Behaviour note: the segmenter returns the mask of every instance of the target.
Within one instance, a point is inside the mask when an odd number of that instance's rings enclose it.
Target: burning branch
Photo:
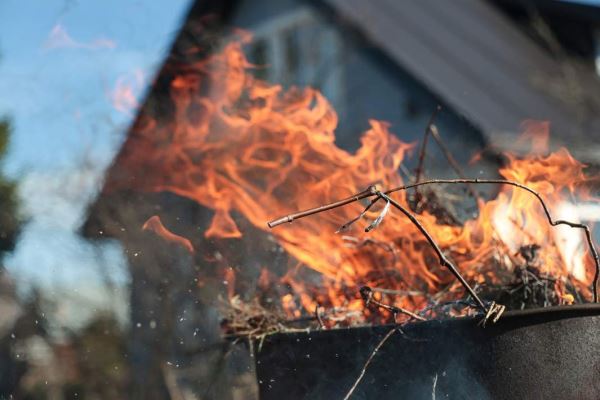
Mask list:
[[[414,216],[399,204],[387,196],[392,193],[426,185],[439,184],[495,184],[508,185],[522,189],[535,196],[540,203],[547,219],[551,226],[565,225],[584,230],[589,249],[595,263],[595,274],[593,282],[593,302],[598,302],[598,283],[600,276],[600,258],[593,242],[590,229],[587,225],[564,220],[554,220],[551,215],[547,206],[540,194],[525,185],[510,180],[494,179],[479,179],[438,179],[419,182],[390,189],[386,191],[380,191],[373,187],[342,200],[288,215],[269,222],[267,225],[272,228],[285,223],[290,223],[297,219],[333,209],[367,198],[375,197],[366,208],[368,209],[383,196],[408,217],[426,237],[440,258],[440,263],[447,266],[463,284],[464,279],[459,278],[452,270],[452,264],[448,261],[432,238],[418,222]],[[345,227],[359,219],[358,218],[345,225]],[[466,289],[473,295],[472,289]],[[363,217],[364,211],[359,217]]]
[[[476,301],[479,306],[486,314],[490,312],[491,308],[489,309],[485,306],[483,302],[462,276],[454,264],[444,255],[442,251],[429,233],[424,227],[416,218],[416,217],[405,208],[382,192],[371,186],[371,189],[378,197],[386,200],[405,215],[418,229],[423,235],[434,250],[438,256],[440,265],[449,269],[452,274],[457,278],[462,285]]]
[[[495,179],[479,179],[438,179],[419,182],[409,185],[402,186],[388,190],[385,194],[391,193],[430,184],[499,184],[508,185],[519,188],[528,192],[535,196],[541,205],[548,222],[551,226],[566,225],[572,228],[576,228],[584,230],[590,253],[594,260],[596,269],[592,287],[593,295],[593,302],[598,302],[598,281],[600,277],[600,258],[594,245],[589,226],[581,223],[577,223],[565,220],[554,220],[551,215],[547,206],[540,194],[527,186],[514,181]]]
[[[430,245],[436,253],[442,266],[448,268],[468,292],[485,314],[487,319],[493,307],[487,308],[483,302],[462,276],[458,270],[447,258],[429,233],[419,221],[409,211],[394,200],[387,196],[387,194],[378,190],[375,186],[371,186],[367,190],[356,195],[350,198],[313,209],[290,215],[268,223],[271,228],[285,222],[292,222],[293,220],[341,206],[357,200],[361,198],[365,198],[374,195],[378,196],[365,208],[367,210],[380,198],[387,202],[386,207],[390,204],[402,212],[419,230],[423,234]],[[387,208],[384,209],[377,219],[367,227],[366,232],[379,224],[387,212]],[[412,316],[417,316],[404,309],[402,312]],[[347,226],[357,220],[357,218],[344,225]],[[364,210],[359,216],[366,214]],[[385,305],[378,304],[381,308]]]
[[[297,219],[312,215],[333,209],[370,197],[374,195],[369,188],[364,191],[342,200],[325,205],[288,215],[269,222],[267,224],[270,229],[285,223],[290,223]],[[362,212],[361,215],[356,219],[345,224],[340,230],[344,229],[359,219],[363,214]],[[367,207],[372,207],[372,204]]]
[[[426,319],[410,311],[400,307],[385,304],[374,299],[374,291],[368,286],[363,286],[360,290],[361,297],[362,297],[367,307],[371,304],[389,311],[394,315],[394,320],[397,314],[404,314],[414,319],[421,321],[425,321]]]

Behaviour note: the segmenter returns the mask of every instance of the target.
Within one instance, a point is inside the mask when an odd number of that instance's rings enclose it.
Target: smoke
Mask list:
[[[117,47],[116,42],[110,39],[104,38],[98,38],[88,42],[82,42],[75,39],[68,33],[66,27],[59,23],[53,27],[43,45],[43,49],[47,51],[62,48],[70,48],[94,50],[103,49],[113,49]]]

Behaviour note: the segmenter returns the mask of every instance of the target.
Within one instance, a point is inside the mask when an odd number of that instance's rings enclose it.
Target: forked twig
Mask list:
[[[414,182],[419,182],[424,171],[424,163],[429,136],[432,136],[443,153],[449,164],[460,178],[465,179],[466,175],[460,165],[453,156],[452,153],[443,141],[435,124],[435,120],[442,107],[438,104],[432,114],[424,132],[423,139],[419,154],[418,166],[415,171],[415,177]],[[472,197],[477,201],[479,197],[477,193],[471,185],[467,184],[467,188]],[[415,193],[419,198],[420,194],[416,188]]]
[[[447,160],[450,165],[461,179],[466,179],[466,176],[460,165],[453,156],[451,152],[442,140],[438,130],[436,126],[432,125],[430,129],[430,133],[442,151]],[[473,185],[466,183],[467,189],[473,198],[477,201],[479,198],[479,196],[475,190],[472,186]],[[419,180],[414,181],[419,183]]]
[[[434,124],[436,118],[441,109],[441,105],[438,105],[433,112],[426,127],[424,134],[423,139],[419,153],[418,165],[415,171],[415,182],[420,181],[422,173],[423,173],[426,150],[428,143],[428,139],[431,132],[431,129]]]
[[[371,304],[377,305],[376,306],[387,310],[391,312],[395,316],[398,314],[404,314],[414,319],[421,321],[426,321],[426,318],[420,316],[408,310],[401,307],[385,304],[380,302],[373,298],[374,292],[369,286],[363,286],[360,290],[361,297],[362,297],[367,307]]]
[[[387,194],[420,186],[434,184],[503,184],[516,187],[526,191],[535,196],[540,203],[542,207],[549,224],[552,226],[565,225],[584,230],[589,249],[595,263],[596,268],[594,277],[592,290],[593,294],[593,302],[598,302],[598,281],[600,277],[600,258],[594,245],[589,226],[581,223],[577,223],[565,220],[554,220],[551,215],[547,206],[540,194],[527,186],[514,181],[497,179],[437,179],[424,181],[391,189],[384,193]]]
[[[435,252],[438,257],[440,265],[450,270],[450,272],[454,275],[473,298],[484,312],[489,313],[488,309],[483,302],[460,273],[456,267],[444,254],[433,238],[421,223],[416,218],[413,214],[397,202],[378,190],[372,188],[378,196],[387,201],[404,214],[418,229],[421,232]]]
[[[488,310],[488,311],[484,317],[479,323],[482,327],[485,327],[487,322],[491,319],[492,323],[496,323],[504,312],[506,308],[504,305],[498,304],[494,302],[493,301]]]
[[[385,195],[425,185],[438,184],[500,184],[513,186],[529,192],[537,198],[541,205],[548,221],[551,226],[564,225],[584,230],[590,252],[594,260],[596,269],[593,284],[593,301],[598,302],[598,281],[600,277],[600,258],[593,243],[590,229],[587,225],[563,220],[553,220],[550,213],[541,195],[532,189],[520,183],[508,180],[496,179],[477,179],[438,179],[419,182],[394,188],[379,192]],[[371,207],[380,197],[372,187],[368,189],[348,198],[321,206],[287,215],[272,221],[268,222],[268,226],[272,228],[285,223],[290,223],[297,219],[312,215],[346,205],[366,198],[375,197],[367,207]]]

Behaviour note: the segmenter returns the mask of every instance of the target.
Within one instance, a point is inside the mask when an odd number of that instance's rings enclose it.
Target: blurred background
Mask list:
[[[144,113],[168,112],[170,63],[194,63],[199,57],[191,48],[219,49],[236,27],[250,30],[255,39],[244,49],[252,63],[266,66],[253,71],[259,78],[288,87],[295,85],[317,87],[333,105],[340,117],[335,142],[344,150],[355,151],[370,119],[385,120],[404,142],[419,141],[436,105],[442,105],[437,124],[450,150],[464,166],[479,151],[484,162],[466,169],[471,176],[487,176],[499,166],[498,152],[508,150],[520,152],[518,136],[526,119],[549,121],[553,149],[565,144],[576,158],[594,167],[600,164],[600,1],[511,0],[407,1],[377,0],[179,0],[82,2],[77,0],[48,0],[38,4],[2,0],[0,8],[0,398],[54,399],[145,398],[252,398],[256,391],[247,357],[228,353],[229,370],[222,376],[213,375],[208,366],[224,361],[223,350],[204,351],[219,342],[219,319],[203,293],[196,293],[198,268],[205,264],[141,231],[142,224],[159,209],[169,229],[194,241],[194,246],[220,256],[243,244],[235,241],[201,242],[190,239],[207,229],[212,213],[172,194],[106,193],[103,183],[123,174],[116,155],[132,150],[129,136]],[[428,154],[428,176],[451,175],[438,148]],[[257,260],[273,257],[271,248],[255,250]],[[589,220],[600,218],[596,209],[587,209]],[[252,227],[238,223],[243,233],[252,233]],[[415,160],[408,160],[406,168],[414,168]],[[239,265],[232,253],[228,263]]]

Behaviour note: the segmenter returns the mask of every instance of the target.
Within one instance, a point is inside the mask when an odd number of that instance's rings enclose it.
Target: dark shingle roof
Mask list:
[[[378,0],[323,0],[337,13],[362,32],[370,41],[482,130],[489,141],[502,148],[510,148],[523,120],[530,119],[547,120],[551,122],[552,137],[557,145],[566,144],[580,158],[587,160],[598,159],[600,148],[600,82],[594,72],[581,67],[572,61],[553,57],[491,4],[482,0],[436,1],[432,0],[410,1]]]

